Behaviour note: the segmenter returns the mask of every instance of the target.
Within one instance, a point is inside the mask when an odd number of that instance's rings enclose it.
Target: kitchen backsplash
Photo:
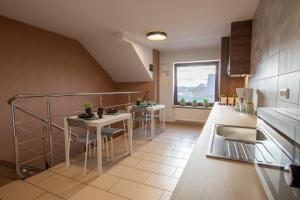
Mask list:
[[[281,112],[283,112],[300,119],[300,0],[261,0],[253,20],[252,52],[251,67],[251,75],[249,78],[248,86],[255,89],[258,89],[258,105],[261,107],[272,107]],[[289,89],[289,98],[287,98],[280,96],[280,91],[284,89]]]

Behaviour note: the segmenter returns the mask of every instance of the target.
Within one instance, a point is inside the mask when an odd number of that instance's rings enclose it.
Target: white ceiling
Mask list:
[[[0,0],[0,15],[4,16],[79,40],[112,77],[116,81],[132,81],[147,80],[143,77],[151,78],[147,70],[147,66],[143,65],[143,71],[139,78],[124,78],[120,79],[121,75],[117,74],[122,68],[131,66],[135,59],[132,53],[126,51],[132,51],[134,45],[126,45],[131,49],[127,49],[117,39],[113,39],[109,42],[102,38],[111,38],[116,33],[121,33],[129,38],[133,41],[149,49],[154,48],[164,52],[186,49],[194,49],[215,46],[220,46],[220,40],[222,36],[226,36],[230,34],[230,22],[235,21],[244,20],[252,18],[260,0],[20,0]],[[154,42],[148,41],[145,37],[146,32],[158,29],[168,32],[168,39],[161,42]],[[114,58],[107,59],[106,56],[112,56],[116,49],[124,49],[116,53]],[[145,63],[140,57],[140,63]],[[118,59],[119,55],[123,59]]]

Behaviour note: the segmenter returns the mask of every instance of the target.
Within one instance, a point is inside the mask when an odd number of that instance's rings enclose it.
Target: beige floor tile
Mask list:
[[[86,187],[81,190],[80,190],[70,198],[68,199],[71,200],[101,200],[99,199],[108,200],[126,200],[126,199],[108,192],[95,188],[90,186],[86,186]]]
[[[169,191],[173,191],[175,188],[178,181],[178,179],[166,176],[155,174],[151,174],[151,175],[145,182],[145,184],[155,187],[165,190]]]
[[[52,194],[48,193],[44,194],[35,200],[63,200],[63,199]]]
[[[121,164],[126,166],[133,167],[137,165],[141,160],[138,159],[133,157],[127,157],[118,162],[118,164]]]
[[[107,190],[113,186],[120,178],[118,178],[118,177],[107,174],[103,174],[103,175],[96,178],[90,182],[88,184],[95,187],[105,190]]]
[[[38,182],[36,185],[43,189],[52,193],[60,197],[64,198],[68,198],[80,190],[85,187],[85,185],[76,181],[69,179],[69,178],[58,175],[53,175],[47,178],[42,181]]]
[[[54,172],[52,173],[60,174],[67,177],[72,177],[81,173],[83,174],[83,165],[81,165],[82,160],[81,162],[71,163],[68,169],[66,169],[65,161],[49,169],[49,171]]]
[[[110,189],[110,192],[114,193],[129,199],[136,200],[159,200],[159,199],[163,192],[162,190],[148,186],[134,182],[122,179]]]
[[[0,199],[5,200],[20,200],[31,200],[36,198],[42,195],[42,194],[46,192],[24,181],[19,180],[10,183],[1,187],[0,188]]]
[[[142,152],[143,151],[138,151],[136,152],[131,156],[137,158],[144,160],[158,162],[162,162],[164,158],[164,156],[150,153]]]
[[[34,184],[39,182],[52,175],[54,175],[54,173],[47,170],[42,172],[41,172],[33,176],[26,179],[25,180],[26,182]]]
[[[150,173],[142,170],[136,169],[130,167],[119,165],[117,165],[108,171],[108,173],[115,176],[120,177],[134,181],[140,182],[142,183],[149,177]]]
[[[176,151],[179,151],[187,153],[191,153],[193,150],[193,148],[187,147],[177,146],[173,149]]]
[[[177,168],[173,176],[176,178],[180,178],[182,174],[184,169],[182,168]]]
[[[187,162],[187,160],[183,159],[174,158],[170,157],[166,157],[163,162],[163,163],[171,166],[184,168]]]
[[[170,200],[172,195],[172,193],[168,191],[165,191],[161,197],[160,200]]]
[[[152,172],[168,176],[172,176],[176,170],[176,167],[174,167],[158,163],[151,162],[147,161],[141,161],[136,167],[136,168]]]

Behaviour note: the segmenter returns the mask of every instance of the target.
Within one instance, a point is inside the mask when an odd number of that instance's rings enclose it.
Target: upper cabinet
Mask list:
[[[252,20],[245,20],[247,21],[232,22],[231,27],[230,47],[229,52],[229,62],[227,70],[228,75],[234,77],[239,77],[244,76],[250,73],[251,51],[252,26]]]

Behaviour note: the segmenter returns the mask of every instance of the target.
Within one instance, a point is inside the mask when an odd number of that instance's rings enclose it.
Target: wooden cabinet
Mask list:
[[[219,83],[219,89],[220,95],[232,95],[236,94],[236,88],[240,88],[245,86],[245,77],[232,77],[228,76],[227,71],[227,67],[229,63],[230,42],[230,37],[223,37],[221,41],[221,58],[220,71],[219,76],[220,74]]]
[[[251,52],[251,48],[252,28],[252,20],[247,20],[245,21],[233,22],[231,25],[231,35],[230,39],[229,58],[229,62],[227,70],[227,73],[231,76],[242,76],[248,74],[250,74]]]

